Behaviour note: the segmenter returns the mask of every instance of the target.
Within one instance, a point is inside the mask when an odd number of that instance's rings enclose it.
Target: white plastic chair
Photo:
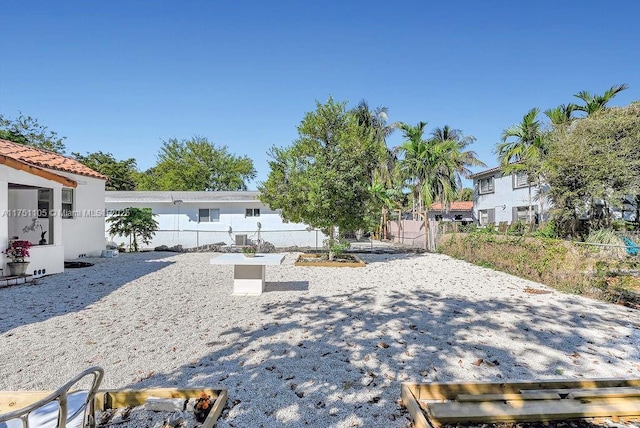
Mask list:
[[[94,399],[104,374],[103,368],[96,366],[87,369],[47,396],[28,406],[5,414],[0,414],[0,428],[66,428],[95,427],[95,414]],[[70,390],[85,379],[91,379],[91,385],[89,390]]]

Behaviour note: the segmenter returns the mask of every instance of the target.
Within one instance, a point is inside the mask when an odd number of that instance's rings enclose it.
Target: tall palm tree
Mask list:
[[[435,128],[431,133],[431,140],[436,142],[453,141],[458,144],[457,157],[455,160],[456,166],[456,181],[459,188],[462,188],[462,177],[467,178],[472,174],[469,168],[474,166],[487,167],[484,163],[478,159],[477,154],[473,151],[463,151],[463,149],[477,140],[473,135],[465,136],[461,130],[450,128],[447,124],[442,128]]]
[[[542,194],[538,171],[541,161],[547,153],[548,145],[540,123],[536,118],[539,112],[537,108],[533,108],[523,116],[521,123],[511,126],[503,131],[501,141],[497,146],[495,151],[502,169],[502,173],[506,175],[512,173],[523,172],[527,173],[529,180],[528,190],[529,194],[529,221],[533,221],[532,201],[534,198],[532,194],[532,185],[535,181],[538,191],[538,195]],[[538,199],[540,205],[539,210],[541,215],[543,214],[542,197]]]
[[[372,180],[377,179],[382,182],[387,186],[392,187],[394,183],[394,172],[396,168],[397,157],[393,151],[389,149],[386,143],[386,139],[395,131],[398,126],[396,122],[387,125],[388,115],[388,108],[383,106],[371,110],[365,100],[362,100],[353,110],[358,124],[366,135],[372,137],[378,145],[380,154],[378,167],[374,171]]]
[[[411,187],[414,198],[418,203],[418,209],[430,208],[431,204],[437,201],[447,205],[456,198],[458,189],[462,187],[460,175],[467,176],[470,172],[467,167],[485,165],[478,160],[475,153],[461,150],[469,143],[457,141],[453,138],[439,138],[443,136],[454,137],[450,132],[450,128],[446,127],[446,131],[440,130],[435,133],[440,136],[426,140],[422,139],[426,122],[420,122],[415,126],[401,124],[400,127],[406,140],[399,148],[403,156],[401,163],[401,170],[406,184]],[[464,139],[461,132],[456,135],[460,140]]]
[[[439,141],[452,140],[456,141],[460,144],[461,148],[463,148],[471,144],[477,140],[474,136],[464,136],[462,131],[458,129],[453,129],[447,125],[441,128],[437,127],[430,134],[432,138]]]
[[[576,97],[583,101],[585,105],[577,105],[576,110],[584,112],[588,115],[590,115],[598,111],[605,109],[609,101],[613,98],[620,92],[628,88],[628,84],[622,83],[624,84],[615,85],[611,87],[602,95],[591,94],[586,91],[581,91],[574,95]]]
[[[503,173],[509,173],[525,169],[525,164],[529,162],[534,162],[540,160],[546,153],[547,149],[542,129],[541,122],[536,119],[539,112],[538,108],[533,108],[523,116],[522,121],[518,124],[513,125],[503,131],[501,138],[501,142],[497,145],[495,150],[500,164],[503,169]]]

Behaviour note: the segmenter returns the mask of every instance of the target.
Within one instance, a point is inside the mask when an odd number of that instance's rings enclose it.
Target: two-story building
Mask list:
[[[475,197],[474,202],[474,215],[480,225],[505,223],[510,224],[519,221],[526,223],[536,223],[546,220],[551,201],[545,196],[549,186],[543,182],[540,186],[530,180],[526,173],[520,172],[504,175],[500,166],[470,175],[473,180]]]

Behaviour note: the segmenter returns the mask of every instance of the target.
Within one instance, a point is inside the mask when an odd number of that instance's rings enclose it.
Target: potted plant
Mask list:
[[[45,245],[47,244],[46,237],[45,237],[47,232],[43,227],[42,225],[37,218],[33,218],[31,224],[23,228],[23,233],[28,233],[26,232],[35,231],[37,227],[38,228],[40,229],[40,239],[38,243],[38,245]]]
[[[245,257],[255,257],[257,250],[257,246],[253,245],[249,245],[247,246],[243,246],[242,248],[242,252]]]
[[[17,276],[25,274],[29,262],[24,259],[30,256],[28,249],[29,250],[32,246],[31,242],[24,240],[20,240],[15,237],[9,241],[9,245],[3,253],[7,255],[12,261],[7,263],[9,270],[11,276]]]

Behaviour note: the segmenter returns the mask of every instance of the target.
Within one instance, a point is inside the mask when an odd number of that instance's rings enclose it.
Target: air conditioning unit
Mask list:
[[[239,246],[242,246],[247,245],[247,235],[245,234],[236,234],[235,237],[235,244]]]

